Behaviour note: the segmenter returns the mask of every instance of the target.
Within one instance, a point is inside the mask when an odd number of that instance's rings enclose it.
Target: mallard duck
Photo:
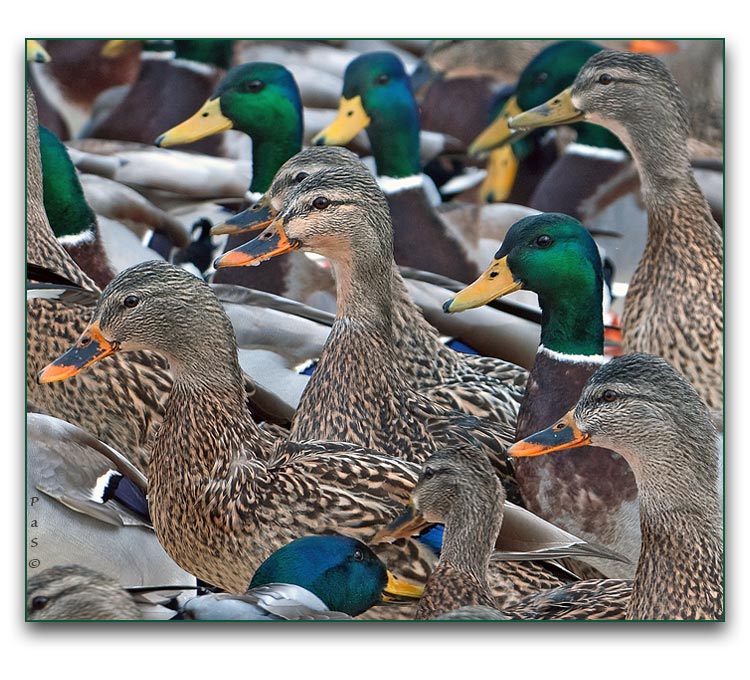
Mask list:
[[[519,397],[519,386],[526,381],[526,372],[514,364],[461,353],[447,347],[434,327],[428,323],[411,298],[395,261],[390,257],[392,275],[392,309],[394,361],[411,386],[442,405],[497,422],[510,424],[514,423]],[[341,147],[310,147],[293,156],[279,170],[271,186],[260,201],[215,229],[220,232],[238,232],[266,227],[277,217],[294,188],[307,177],[327,168],[347,168],[357,175],[366,176],[366,170],[355,154]],[[353,227],[346,232],[341,231],[338,237],[353,241],[364,236],[356,234]],[[371,232],[372,238],[382,236]],[[220,264],[228,259],[221,257]]]
[[[387,203],[374,178],[362,164],[350,163],[343,167],[332,167],[311,175],[285,196],[285,206],[274,222],[252,241],[220,257],[214,266],[247,266],[298,248],[313,251],[329,259],[334,267],[337,290],[336,319],[316,369],[300,401],[291,430],[292,439],[331,439],[357,443],[418,463],[437,448],[467,436],[478,436],[498,454],[509,442],[511,428],[506,417],[503,422],[491,422],[451,410],[415,392],[400,367],[394,342],[392,230]],[[510,488],[509,499],[518,502],[510,468],[502,471]],[[399,306],[404,308],[408,298],[402,291]],[[435,345],[435,338],[423,332],[423,337]],[[398,326],[414,322],[405,318]],[[411,316],[415,314],[414,307],[408,307]]]
[[[518,414],[516,437],[522,439],[563,415],[576,401],[585,382],[604,362],[602,306],[602,261],[595,242],[581,223],[567,215],[548,213],[522,219],[511,228],[491,264],[477,281],[447,301],[444,306],[446,312],[457,312],[480,305],[519,289],[532,290],[538,294],[542,315],[541,341]],[[632,576],[640,549],[637,491],[634,478],[625,460],[605,449],[587,446],[579,457],[549,457],[517,460],[514,470],[527,508],[567,530],[603,544],[628,557],[632,563],[596,563],[597,567],[609,576]]]
[[[179,39],[166,41],[144,40],[140,54],[141,67],[137,78],[115,106],[94,116],[80,132],[80,137],[130,141],[150,144],[160,133],[174,125],[196,110],[211,92],[224,73],[232,65],[234,41],[225,39],[209,39],[189,40]],[[225,139],[218,137],[191,145],[185,149],[213,155],[226,155],[221,146]],[[103,57],[118,57],[127,50],[129,41],[110,41],[103,49]]]
[[[722,234],[692,173],[686,141],[688,131],[685,103],[670,73],[660,61],[648,55],[602,51],[592,56],[582,68],[572,86],[545,104],[510,119],[511,128],[526,128],[585,120],[608,127],[619,135],[633,157],[640,175],[642,192],[648,215],[648,238],[645,250],[629,285],[622,322],[622,337],[625,350],[644,352],[664,357],[690,380],[712,409],[721,409],[723,404],[723,347]]]
[[[445,529],[439,563],[428,578],[415,617],[422,620],[435,618],[443,613],[465,606],[495,607],[496,603],[487,580],[487,574],[491,556],[502,524],[505,493],[487,458],[468,447],[456,447],[450,450],[437,452],[426,460],[411,496],[411,504],[408,510],[375,536],[374,542],[409,536],[434,523],[443,524]]]
[[[367,545],[353,538],[336,535],[313,535],[298,538],[277,550],[263,562],[253,576],[247,591],[242,594],[209,594],[196,597],[186,602],[177,618],[196,620],[330,620],[356,617],[377,604],[387,602],[389,598],[409,596],[416,599],[422,594],[422,587],[402,583],[391,574],[381,560]]]
[[[597,370],[586,383],[577,405],[555,424],[515,444],[510,450],[511,455],[518,457],[539,455],[588,444],[611,448],[623,456],[633,471],[638,488],[642,542],[641,552],[625,614],[628,619],[723,619],[723,552],[720,467],[721,459],[717,433],[708,410],[699,394],[672,366],[659,357],[636,353],[615,358]]]
[[[446,204],[436,209],[428,192],[432,190],[421,172],[419,149],[420,125],[418,107],[411,91],[408,77],[401,62],[392,52],[366,53],[352,61],[346,71],[342,98],[337,119],[312,140],[314,144],[344,145],[364,128],[369,137],[382,189],[387,197],[394,224],[394,254],[397,264],[444,275],[458,281],[469,282],[479,273],[479,263],[491,253],[483,239],[501,240],[510,224],[503,206],[487,206]]]
[[[139,264],[118,275],[102,293],[92,321],[76,345],[39,375],[42,382],[65,380],[109,354],[144,346],[167,356],[174,374],[174,386],[166,402],[164,418],[156,436],[149,463],[149,505],[156,535],[174,560],[204,580],[231,592],[244,592],[253,573],[270,552],[300,535],[335,530],[367,540],[371,524],[396,514],[398,503],[404,501],[417,473],[405,462],[354,445],[336,442],[296,442],[275,439],[259,428],[247,412],[245,382],[238,361],[233,327],[208,284],[181,269],[164,262],[155,261]]]
[[[78,565],[56,566],[44,570],[30,578],[27,585],[26,604],[27,621],[54,620],[129,620],[142,618],[141,611],[133,597],[113,579],[105,575]]]

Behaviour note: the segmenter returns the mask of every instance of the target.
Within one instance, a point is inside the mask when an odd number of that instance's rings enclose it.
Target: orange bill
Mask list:
[[[211,230],[211,234],[216,235],[241,233],[260,230],[269,226],[279,213],[271,206],[270,200],[265,195],[247,209],[234,216],[223,223],[213,226]]]
[[[299,247],[299,242],[293,239],[289,239],[284,229],[284,223],[282,218],[277,218],[256,238],[232,250],[228,251],[214,261],[214,268],[231,267],[254,266],[274,257],[286,253]]]
[[[658,54],[673,53],[679,50],[679,44],[673,40],[661,39],[635,39],[630,41],[629,48],[631,52],[640,52],[654,55]]]
[[[522,457],[542,455],[555,451],[588,445],[590,441],[590,435],[581,431],[575,424],[572,409],[555,424],[516,443],[508,449],[508,454],[514,457]]]
[[[65,380],[76,375],[95,362],[118,351],[119,347],[118,343],[110,343],[102,334],[98,322],[94,322],[82,335],[76,344],[63,355],[43,369],[36,378],[40,384]]]
[[[426,521],[424,517],[410,504],[405,511],[395,519],[386,527],[377,533],[372,540],[373,543],[391,542],[396,539],[409,537],[419,533],[425,528],[431,526],[432,523]]]

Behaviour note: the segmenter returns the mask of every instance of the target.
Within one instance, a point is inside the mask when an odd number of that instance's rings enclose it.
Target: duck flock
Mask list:
[[[27,620],[624,620],[723,620],[723,40],[84,40],[26,40],[27,306]]]

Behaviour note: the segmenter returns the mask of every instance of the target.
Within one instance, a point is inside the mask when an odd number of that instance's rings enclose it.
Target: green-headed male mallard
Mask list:
[[[511,228],[491,264],[478,280],[445,303],[445,312],[456,312],[480,305],[520,289],[537,292],[542,313],[541,341],[519,411],[516,432],[517,439],[522,439],[563,415],[577,400],[586,381],[604,362],[603,350],[604,332],[602,316],[602,261],[596,245],[586,229],[575,218],[555,213],[546,213],[522,219]],[[588,446],[579,457],[549,457],[517,460],[515,467],[516,476],[527,508],[570,531],[601,543],[628,557],[632,564],[596,563],[607,575],[631,577],[640,548],[637,492],[633,475],[624,459],[610,451]]]
[[[633,471],[638,488],[642,542],[640,557],[633,582],[633,591],[625,612],[628,619],[721,619],[723,615],[723,553],[720,464],[718,436],[709,411],[695,389],[677,371],[661,358],[643,354],[633,354],[614,358],[593,374],[585,386],[577,405],[557,423],[515,444],[509,452],[515,456],[534,456],[588,444],[611,448],[625,458]]]
[[[393,599],[392,591],[397,591],[398,596],[411,595],[415,600],[421,593],[423,588],[415,586],[411,591],[408,585],[397,581],[378,557],[367,545],[353,538],[337,535],[312,535],[298,538],[272,553],[259,567],[253,576],[247,591],[241,594],[211,594],[199,596],[187,601],[182,608],[179,618],[195,620],[320,620],[347,619],[358,616],[375,605]]]
[[[641,178],[641,189],[648,215],[648,238],[644,252],[629,285],[622,322],[623,345],[626,350],[644,352],[664,357],[691,381],[708,405],[715,410],[723,408],[723,275],[722,234],[693,175],[687,146],[688,122],[685,101],[667,68],[655,58],[647,55],[602,51],[592,56],[581,69],[572,86],[544,104],[510,119],[511,128],[526,128],[586,121],[599,124],[616,132],[631,153]]]

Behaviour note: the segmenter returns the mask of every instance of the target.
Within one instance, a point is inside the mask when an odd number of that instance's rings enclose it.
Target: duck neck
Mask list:
[[[411,93],[404,93],[395,100],[389,101],[385,107],[376,109],[372,114],[367,132],[375,160],[378,175],[396,178],[407,177],[421,173],[420,150],[420,130],[418,112]]]
[[[602,278],[592,272],[592,276],[578,282],[576,286],[547,295],[542,293],[538,294],[542,314],[541,343],[546,349],[566,355],[575,355],[590,356],[603,354],[603,342],[604,332],[602,310]]]
[[[471,500],[471,512],[466,512],[467,508],[460,509],[454,508],[446,518],[444,535],[440,558],[440,563],[449,563],[462,572],[469,574],[482,584],[487,584],[487,572],[490,560],[502,523],[502,505],[492,502],[489,507],[474,508],[474,499]]]
[[[282,118],[279,122],[279,128],[280,134],[276,134],[271,138],[264,138],[259,135],[253,136],[252,161],[252,179],[249,188],[250,192],[264,193],[268,190],[276,173],[285,162],[301,150],[302,140],[302,130],[301,125]]]
[[[653,619],[714,618],[721,615],[721,585],[723,577],[722,523],[717,468],[711,464],[701,467],[694,457],[683,456],[679,448],[680,442],[671,442],[670,464],[667,468],[642,459],[634,463],[630,457],[624,454],[634,468],[639,497],[642,546],[627,616],[634,619]],[[706,460],[718,459],[718,451],[706,452]]]

